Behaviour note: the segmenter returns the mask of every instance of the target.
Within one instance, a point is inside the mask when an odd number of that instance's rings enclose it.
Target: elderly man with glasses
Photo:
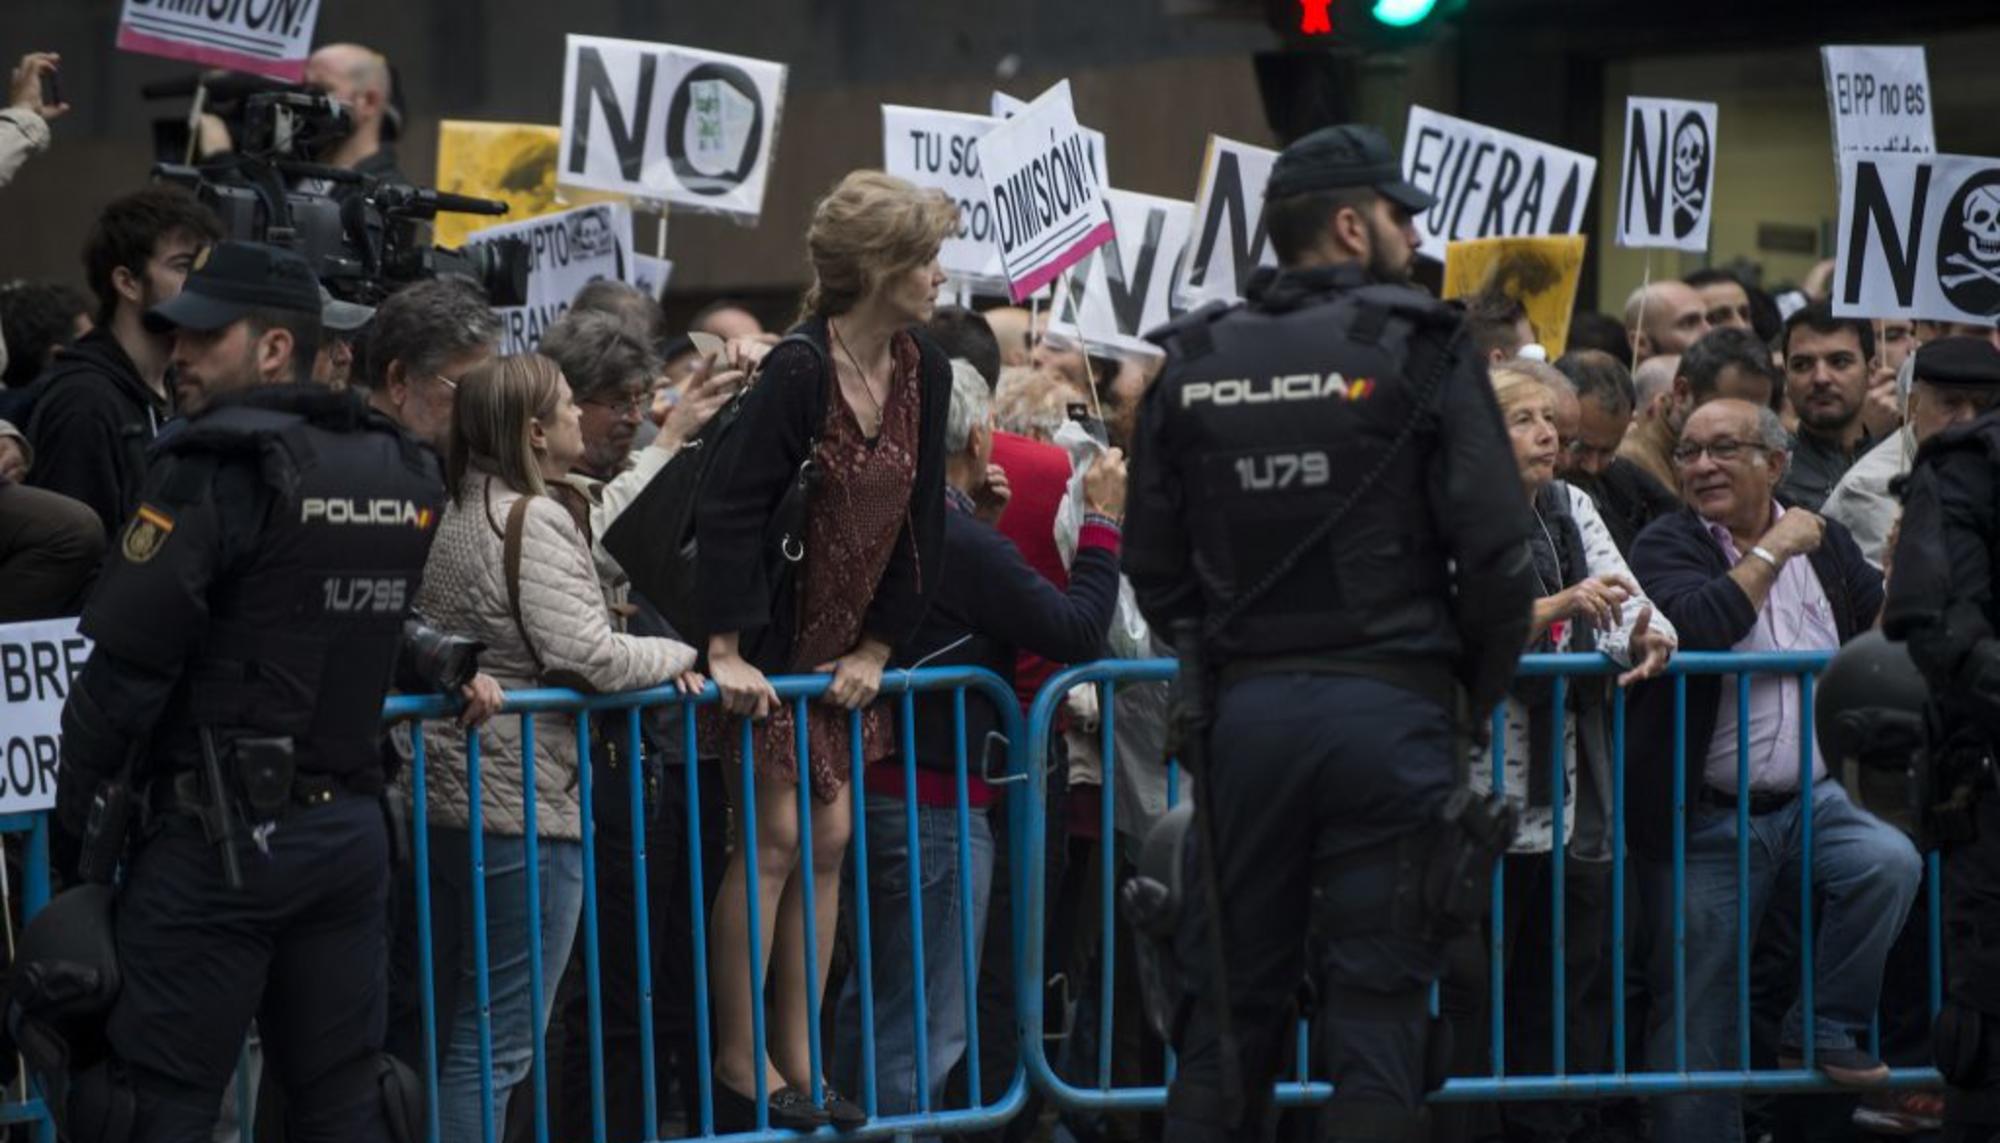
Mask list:
[[[1746,899],[1752,932],[1771,914],[1796,907],[1803,876],[1814,888],[1814,1006],[1796,998],[1783,1018],[1777,1049],[1781,1066],[1802,1067],[1810,1043],[1813,1065],[1838,1083],[1880,1084],[1889,1070],[1866,1050],[1867,1029],[1878,1002],[1885,958],[1919,889],[1920,859],[1903,834],[1850,802],[1815,743],[1796,675],[1753,675],[1741,706],[1734,677],[1690,677],[1681,713],[1671,680],[1645,684],[1632,697],[1628,751],[1630,830],[1649,910],[1662,937],[1673,931],[1674,829],[1685,830],[1685,994],[1675,997],[1674,940],[1656,940],[1648,972],[1657,1001],[1648,1038],[1648,1063],[1653,1070],[1732,1071],[1752,1064],[1738,1057],[1738,992],[1739,902]],[[1876,623],[1884,585],[1844,528],[1803,509],[1785,509],[1773,496],[1789,465],[1789,437],[1768,407],[1726,397],[1703,404],[1689,415],[1673,454],[1685,507],[1648,525],[1635,544],[1631,564],[1644,589],[1679,632],[1682,650],[1757,652],[1831,651]],[[1656,1113],[1655,1139],[1731,1143],[1743,1138],[1737,1096],[1713,1094],[1662,1099]],[[1683,787],[1674,789],[1675,720],[1685,719]],[[1739,881],[1739,827],[1748,829],[1748,866]],[[1678,1048],[1676,1007],[1685,1003],[1685,1058]]]

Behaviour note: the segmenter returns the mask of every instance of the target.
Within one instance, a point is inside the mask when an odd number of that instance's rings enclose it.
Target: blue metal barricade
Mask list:
[[[961,909],[954,956],[966,978],[964,1013],[969,1096],[961,1107],[932,1106],[924,1038],[922,858],[917,841],[916,697],[923,692],[949,692],[958,734],[952,768],[959,902],[974,898],[968,851],[971,782],[990,776],[1011,814],[1031,816],[1019,762],[1021,711],[1012,689],[990,673],[967,667],[886,672],[881,692],[895,717],[904,790],[912,964],[874,965],[870,930],[902,919],[869,916],[869,857],[861,717],[848,716],[854,900],[846,904],[854,923],[860,1042],[857,1091],[848,1092],[872,1117],[856,1137],[983,1130],[1006,1122],[1026,1101],[1026,1082],[1019,1068],[998,1100],[981,1101],[977,969],[981,940],[970,908]],[[503,717],[521,720],[523,821],[535,821],[534,715],[585,712],[619,727],[626,759],[640,757],[645,746],[642,719],[651,708],[674,708],[687,798],[686,845],[691,902],[704,901],[703,830],[724,827],[700,821],[697,708],[717,699],[714,687],[690,699],[670,687],[597,697],[552,689],[510,693]],[[488,835],[481,828],[480,734],[467,735],[467,839],[472,872],[466,925],[474,971],[480,1139],[498,1139],[506,1105],[495,1097],[495,1032],[499,999],[490,993],[496,960],[522,951],[490,948],[486,932],[497,904],[486,892]],[[596,834],[604,825],[594,816],[591,718],[575,720],[581,825],[581,905],[577,928],[587,1001],[587,1027],[564,1030],[589,1044],[589,1139],[608,1138]],[[647,897],[644,767],[628,765],[637,995],[618,999],[637,1005],[641,1122],[658,1126],[664,1117],[655,1064],[661,1051],[653,1024],[653,933]],[[877,1027],[873,980],[876,972],[907,973],[917,984],[912,1020],[918,1106],[912,1112],[878,1115]],[[440,1028],[451,1016],[437,1010],[431,892],[435,859],[429,830],[417,828],[413,863],[426,1088],[441,1095],[466,1069],[447,1065],[449,1052],[467,1053],[461,1044],[440,1052]],[[688,918],[695,982],[692,1044],[672,1045],[677,1052],[693,1051],[700,1090],[687,1093],[680,1133],[700,1138],[716,1136],[710,1021],[714,1000],[705,909]],[[805,1012],[819,1013],[820,917],[815,914],[811,782],[797,782],[798,869]],[[527,1074],[512,1096],[530,1099],[535,1139],[552,1138],[544,1001],[534,1005]],[[754,848],[758,835],[755,750],[750,724],[742,722],[733,783],[736,846]],[[964,731],[967,694],[992,705],[1008,748],[987,775],[972,772]],[[528,830],[520,840],[526,934],[541,933],[546,898],[538,857],[555,844]],[[772,679],[781,701],[792,708],[799,757],[809,756],[805,711],[830,681],[826,675]],[[541,940],[527,939],[527,998],[546,998],[563,965],[544,963]],[[426,781],[426,733],[414,733],[410,780],[417,822],[424,822],[435,776]],[[827,1050],[816,1018],[805,1022],[811,1093],[818,1100],[826,1091]],[[390,699],[384,714],[392,720],[449,717],[449,703],[435,697]],[[749,992],[753,1059],[769,1059],[769,1016],[762,988]],[[725,1138],[779,1140],[796,1133],[769,1129],[762,1106],[769,1092],[759,1069],[755,1091],[760,1128]],[[753,868],[741,879],[745,917],[766,914]],[[769,961],[756,925],[749,925],[748,959],[755,966]],[[1022,902],[1004,922],[1017,947],[1028,920]],[[430,1103],[429,1139],[446,1136],[436,1097]],[[1007,861],[1020,865],[1019,829]]]
[[[1565,956],[1551,956],[1552,1067],[1547,1074],[1508,1073],[1504,989],[1508,967],[1501,943],[1504,863],[1495,871],[1489,953],[1491,1073],[1453,1078],[1433,1098],[1440,1101],[1566,1099],[1704,1092],[1831,1090],[1835,1085],[1815,1069],[1810,1034],[1801,1067],[1757,1070],[1749,1061],[1751,920],[1749,896],[1737,893],[1735,1014],[1740,1068],[1692,1070],[1687,1067],[1686,910],[1685,796],[1675,795],[1671,934],[1674,977],[1672,1012],[1674,1065],[1660,1070],[1635,1069],[1626,1057],[1626,964],[1625,690],[1611,687],[1612,786],[1611,1068],[1600,1072],[1571,1071],[1565,1064]],[[1060,826],[1038,818],[1028,854],[1031,928],[1027,936],[1028,978],[1022,987],[1023,1049],[1031,1082],[1058,1105],[1071,1111],[1156,1111],[1164,1107],[1164,1082],[1115,1083],[1112,1019],[1117,1003],[1115,890],[1120,848],[1114,789],[1137,759],[1119,757],[1115,726],[1120,686],[1163,683],[1177,673],[1171,660],[1103,661],[1070,669],[1049,680],[1029,714],[1029,775],[1043,776],[1059,711],[1071,689],[1090,686],[1098,690],[1098,745],[1104,761],[1100,812],[1095,1057],[1059,1068],[1045,1047],[1051,1038],[1070,1034],[1069,1013],[1053,1020],[1043,1007],[1044,935],[1050,899],[1045,870],[1043,830]],[[1811,728],[1813,679],[1831,657],[1825,653],[1681,653],[1667,670],[1675,701],[1674,790],[1685,790],[1687,680],[1692,676],[1735,676],[1739,764],[1748,752],[1750,685],[1755,675],[1775,675],[1798,680],[1797,719]],[[1800,1003],[1809,1029],[1816,1009],[1813,942],[1812,813],[1801,814]],[[1602,655],[1529,655],[1522,660],[1522,675],[1553,676],[1551,702],[1560,706],[1573,679],[1617,674],[1620,669]],[[1928,1014],[1935,1014],[1942,996],[1938,857],[1932,853],[1925,862],[1929,978]],[[1307,1027],[1300,1023],[1296,1073],[1275,1086],[1279,1106],[1319,1104],[1331,1096],[1331,1085],[1310,1078]],[[1564,861],[1551,861],[1550,948],[1566,949]],[[1738,890],[1749,878],[1747,766],[1738,765]],[[1564,735],[1555,733],[1551,810],[1555,823],[1565,820]],[[1936,1086],[1940,1081],[1934,1068],[1894,1068],[1890,1087]],[[1506,731],[1498,711],[1491,758],[1494,788],[1505,791],[1501,757]],[[1809,733],[1803,735],[1801,805],[1814,804]],[[1139,1068],[1172,1079],[1170,1051],[1158,1065]],[[1216,744],[1217,765],[1227,765],[1227,743]],[[1877,1050],[1880,1030],[1871,1027],[1867,1047]]]
[[[992,674],[964,667],[886,673],[882,692],[895,724],[908,916],[871,916],[868,798],[859,715],[848,719],[853,899],[847,902],[856,972],[857,1100],[872,1116],[858,1137],[983,1130],[1003,1124],[1025,1108],[1030,1085],[1067,1111],[1154,1111],[1163,1106],[1172,1053],[1147,1065],[1147,1082],[1120,1083],[1114,1023],[1120,984],[1116,899],[1121,825],[1116,794],[1133,760],[1120,758],[1118,688],[1167,682],[1176,672],[1171,660],[1098,662],[1064,671],[1046,685],[1024,721],[1012,690]],[[508,1040],[509,1002],[539,1001],[510,1051],[526,1051],[526,1072],[513,1094],[541,1140],[557,1136],[549,1073],[545,1000],[565,966],[546,959],[541,938],[495,948],[486,937],[496,911],[519,911],[519,932],[540,937],[549,900],[541,860],[560,845],[576,845],[581,885],[575,936],[585,998],[583,1026],[564,1030],[588,1043],[588,1124],[568,1136],[607,1140],[605,935],[600,932],[600,843],[592,752],[605,742],[575,718],[581,840],[557,844],[530,830],[512,840],[482,830],[481,734],[467,736],[464,930],[470,946],[473,1042],[446,1045],[455,1013],[440,1010],[434,952],[442,936],[432,919],[437,830],[423,828],[435,775],[427,761],[429,733],[412,733],[414,952],[420,1004],[422,1078],[434,1098],[453,1076],[478,1088],[477,1137],[497,1139],[507,1107],[496,1099],[496,1029]],[[608,696],[546,690],[511,693],[503,719],[519,719],[523,749],[523,821],[536,821],[534,715],[588,713],[624,741],[623,758],[641,757],[649,710],[655,735],[672,733],[681,744],[692,979],[692,1043],[659,1044],[653,1016],[655,954],[647,864],[647,839],[645,766],[623,766],[632,870],[633,988],[611,999],[636,1010],[640,1121],[659,1127],[668,1115],[655,1077],[662,1050],[692,1055],[698,1090],[685,1094],[679,1131],[695,1138],[716,1135],[712,985],[703,836],[729,831],[740,849],[757,838],[754,753],[747,728],[730,782],[738,820],[704,825],[697,711],[715,692],[688,699],[668,687]],[[950,948],[964,979],[964,1105],[934,1106],[927,1048],[933,1013],[925,993],[926,957],[915,701],[923,692],[949,692],[956,739],[940,826],[956,844],[955,902],[974,900],[972,783],[990,778],[1009,822],[1002,860],[1015,878],[1007,924],[1019,1059],[1003,1089],[982,1081],[978,994],[981,931],[971,908],[960,908]],[[1594,1072],[1571,1069],[1558,1035],[1546,1075],[1509,1072],[1504,996],[1509,967],[1496,930],[1489,948],[1491,1074],[1454,1078],[1434,1098],[1445,1101],[1585,1098],[1712,1091],[1809,1091],[1831,1086],[1815,1069],[1810,1041],[1802,1067],[1760,1070],[1749,1065],[1751,900],[1737,894],[1734,1069],[1689,1069],[1686,996],[1687,874],[1683,833],[1675,829],[1671,885],[1673,988],[1671,1067],[1645,1071],[1627,1060],[1625,842],[1625,692],[1611,689],[1612,786],[1611,1067]],[[1098,688],[1104,785],[1095,817],[1100,860],[1089,892],[1097,904],[1094,1017],[1083,1026],[1045,1008],[1045,943],[1051,911],[1046,861],[1050,823],[1044,813],[1050,738],[1064,697],[1075,687]],[[1752,676],[1797,678],[1797,717],[1811,726],[1813,678],[1825,654],[1681,654],[1668,669],[1675,707],[1674,781],[1705,746],[1686,742],[1688,677],[1734,676],[1740,760],[1747,750]],[[813,803],[807,783],[797,784],[801,968],[821,961],[812,854]],[[0,817],[0,832],[25,833],[23,906],[29,916],[48,899],[48,816]],[[1526,656],[1523,674],[1554,676],[1552,702],[1578,679],[1616,671],[1603,656]],[[1937,858],[1927,858],[1928,1015],[1942,1002]],[[1324,1102],[1332,1088],[1311,1078],[1306,1026],[1299,1026],[1298,1070],[1276,1086],[1277,1103],[1292,1106]],[[993,706],[1005,752],[997,761],[966,738],[967,695]],[[907,1032],[878,1017],[877,978],[911,982]],[[384,717],[418,723],[450,717],[452,705],[434,697],[390,699]],[[1739,765],[1736,867],[1739,888],[1750,876],[1748,770]],[[875,1067],[884,1030],[909,1043],[912,1076],[881,1077]],[[1551,863],[1550,947],[1565,948],[1564,861]],[[829,681],[815,676],[772,680],[796,717]],[[824,1094],[829,1051],[811,1020],[804,1047],[814,1097]],[[490,897],[487,882],[501,853],[524,871],[515,901]],[[772,1045],[763,989],[749,995],[753,1058],[763,1061]],[[37,1138],[51,1138],[39,1101],[0,1102],[0,1123],[37,1122]],[[1813,940],[1801,939],[1799,992],[1809,1022],[1816,1003]],[[1809,858],[1797,891],[1801,933],[1811,936],[1817,906]],[[1553,1028],[1565,1027],[1565,957],[1549,963]],[[914,1110],[881,1116],[885,1077],[916,1091]],[[1560,823],[1566,796],[1563,736],[1555,735],[1551,810]],[[803,971],[805,1012],[834,1009],[813,971]],[[1051,1060],[1050,1042],[1090,1040],[1089,1059]],[[741,878],[745,918],[763,914],[758,876]],[[1933,1069],[1896,1069],[1893,1086],[1936,1085]],[[431,1099],[427,1138],[445,1138],[440,1098]],[[1493,882],[1495,919],[1521,903],[1506,901],[1500,869]],[[794,1133],[763,1128],[728,1138],[780,1141]],[[907,963],[884,963],[876,949],[907,943]],[[752,965],[769,958],[755,926],[748,929]],[[504,961],[509,997],[492,994],[496,961]],[[1166,768],[1166,800],[1179,797],[1178,773]],[[1505,789],[1497,733],[1492,783]],[[1808,857],[1814,844],[1809,813],[1799,839]],[[1692,811],[1678,794],[1672,811],[1678,827]],[[1802,798],[1811,805],[1813,771],[1805,769]],[[757,1102],[768,1094],[759,1072]]]

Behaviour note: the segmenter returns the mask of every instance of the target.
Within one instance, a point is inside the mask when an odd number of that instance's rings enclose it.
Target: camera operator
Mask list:
[[[393,106],[393,77],[387,61],[381,54],[355,43],[330,44],[315,51],[307,61],[306,83],[321,90],[347,107],[351,129],[316,160],[326,165],[347,169],[391,183],[406,183],[410,181],[399,169],[396,153],[390,142],[395,136],[396,113]]]
[[[460,278],[446,277],[417,282],[398,291],[377,308],[369,327],[363,371],[371,405],[432,448],[441,462],[447,453],[455,394],[460,378],[496,354],[501,331],[497,318],[476,286]]]
[[[376,727],[443,495],[435,459],[354,396],[304,384],[321,331],[319,290],[309,265],[289,250],[225,241],[199,259],[181,295],[146,314],[149,326],[173,330],[177,390],[191,419],[161,447],[135,514],[81,623],[97,645],[64,709],[57,815],[63,833],[81,838],[81,868],[105,881],[128,832],[101,809],[121,787],[150,812],[117,896],[115,943],[123,979],[104,1032],[120,1067],[78,1075],[60,1112],[66,1138],[97,1138],[120,1113],[132,1116],[134,1140],[207,1138],[252,1015],[287,1098],[290,1136],[385,1141],[418,1133],[419,1083],[381,1057],[386,986],[385,896],[390,855]]]

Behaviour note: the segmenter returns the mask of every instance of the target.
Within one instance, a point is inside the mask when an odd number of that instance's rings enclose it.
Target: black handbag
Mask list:
[[[701,649],[709,634],[696,612],[697,543],[696,516],[703,485],[722,444],[740,419],[747,388],[733,398],[677,452],[605,531],[601,542],[630,578],[634,590],[658,610],[677,635]],[[752,660],[762,632],[785,631],[788,637],[797,620],[793,584],[806,556],[805,537],[810,499],[821,477],[815,455],[826,406],[828,361],[824,348],[803,333],[790,334],[771,353],[794,341],[812,349],[822,380],[815,431],[766,528],[764,548],[765,569],[774,602],[785,614],[773,614],[772,623],[758,632],[745,632],[744,658]]]

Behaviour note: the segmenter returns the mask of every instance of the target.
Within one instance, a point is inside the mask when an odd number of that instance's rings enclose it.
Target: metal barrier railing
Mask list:
[[[967,1107],[932,1108],[923,1034],[921,854],[916,844],[916,699],[923,692],[950,691],[958,745],[952,764],[958,829],[959,893],[971,898],[967,836],[969,772],[964,727],[968,691],[992,704],[1008,746],[1005,771],[994,780],[1027,813],[1015,744],[1021,742],[1019,705],[1011,688],[989,672],[968,667],[885,672],[881,695],[895,706],[905,787],[913,959],[910,969],[918,983],[914,1013],[918,1106],[913,1112],[879,1116],[871,946],[865,782],[860,714],[848,715],[855,925],[861,1020],[860,1090],[850,1093],[872,1118],[854,1137],[987,1129],[1005,1122],[1025,1103],[1025,1080],[1019,1071],[997,1102],[980,1102],[977,1004],[966,1004],[968,1091]],[[553,689],[510,693],[503,717],[521,718],[525,822],[535,821],[534,714],[575,712],[622,717],[627,759],[642,754],[642,711],[655,707],[678,707],[686,799],[690,900],[705,900],[696,709],[718,698],[712,684],[701,696],[685,697],[670,687],[597,697]],[[591,722],[576,719],[583,889],[580,934],[587,993],[591,1139],[607,1138],[599,934]],[[497,1139],[487,925],[478,733],[467,735],[472,944],[478,1008],[481,1138]],[[642,766],[627,766],[632,840],[642,1115],[645,1124],[661,1124],[651,999],[653,953],[648,912]],[[695,1049],[699,1087],[685,1127],[691,1137],[715,1136],[714,1045],[711,1039],[706,917],[698,906],[690,924],[695,981]],[[438,1015],[433,981],[429,830],[413,830],[424,1051],[423,1074],[428,1091],[439,1092]],[[819,1013],[810,781],[799,781],[797,791],[806,1012]],[[763,988],[751,991],[758,1130],[724,1136],[733,1139],[785,1139],[796,1133],[769,1129],[765,1106],[768,1019]],[[757,836],[755,750],[750,724],[740,723],[736,844],[754,847]],[[545,1050],[546,1021],[537,998],[527,1087],[533,1102],[534,1139],[551,1138]],[[793,707],[799,757],[809,756],[805,712],[830,681],[827,675],[772,678],[780,700]],[[527,932],[541,929],[537,830],[522,837]],[[439,698],[391,698],[384,709],[388,719],[448,717],[453,708]],[[818,1101],[826,1089],[827,1062],[818,1019],[808,1021],[811,1095]],[[959,936],[968,1000],[974,997],[979,940],[967,908]],[[425,735],[417,733],[410,773],[418,823],[428,802]],[[546,996],[540,941],[528,940],[528,997]],[[744,877],[746,917],[762,914],[753,855],[751,875]],[[755,966],[769,958],[752,923],[747,956]],[[440,1139],[439,1100],[430,1100],[429,1138]],[[1018,906],[1008,922],[1017,941],[1026,917]]]
[[[1750,679],[1758,674],[1796,677],[1801,696],[1797,718],[1811,728],[1813,679],[1831,658],[1829,653],[1681,653],[1673,659],[1666,673],[1675,704],[1672,909],[1674,1066],[1665,1071],[1632,1070],[1626,1055],[1626,965],[1625,691],[1613,685],[1610,710],[1612,758],[1611,1070],[1592,1074],[1566,1069],[1565,956],[1550,957],[1553,1067],[1548,1074],[1507,1075],[1504,1001],[1507,966],[1502,941],[1505,860],[1495,872],[1488,950],[1491,1074],[1454,1077],[1432,1099],[1443,1102],[1596,1098],[1708,1092],[1832,1091],[1837,1085],[1816,1070],[1810,1033],[1801,1068],[1757,1070],[1750,1063],[1751,920],[1749,899],[1740,891],[1749,874],[1749,770],[1741,764],[1748,751]],[[1738,717],[1736,1021],[1740,1069],[1689,1071],[1687,1064],[1685,788],[1687,679],[1699,675],[1735,675]],[[1114,1083],[1113,1023],[1116,989],[1118,830],[1113,789],[1132,759],[1119,759],[1116,727],[1118,686],[1167,682],[1178,673],[1171,660],[1100,661],[1066,670],[1047,682],[1029,714],[1028,774],[1042,781],[1059,710],[1070,690],[1086,686],[1098,689],[1098,748],[1104,760],[1099,822],[1100,845],[1096,1059],[1089,1080],[1061,1074],[1045,1048],[1051,1034],[1041,986],[1024,987],[1020,995],[1023,1051],[1031,1083],[1063,1109],[1146,1113],[1165,1107],[1165,1084],[1119,1086]],[[1808,1030],[1816,1016],[1813,944],[1812,814],[1802,814],[1803,875],[1799,879],[1801,1001]],[[1524,655],[1520,673],[1554,677],[1550,702],[1561,708],[1570,678],[1614,675],[1621,669],[1602,655]],[[1929,980],[1928,1015],[1936,1014],[1942,995],[1939,860],[1934,852],[1925,858]],[[1276,1085],[1273,1098],[1279,1106],[1315,1105],[1329,1099],[1333,1087],[1310,1077],[1307,1025],[1299,1023],[1295,1074]],[[1046,820],[1035,817],[1028,851],[1030,917],[1045,923],[1049,899],[1044,856]],[[1551,949],[1565,950],[1565,865],[1551,861]],[[1556,824],[1565,820],[1565,735],[1553,734],[1551,813]],[[1505,793],[1503,752],[1506,735],[1504,708],[1493,712],[1492,787]],[[1887,1087],[1936,1087],[1942,1080],[1931,1067],[1893,1068]],[[1031,981],[1046,977],[1043,944],[1031,928],[1026,953]],[[1802,804],[1812,806],[1811,735],[1802,735]],[[1178,765],[1169,764],[1169,800],[1179,797]],[[1175,1065],[1169,1048],[1158,1070],[1170,1083]],[[1879,1055],[1879,1021],[1869,1030],[1868,1049]],[[1227,743],[1214,745],[1218,765],[1227,765]]]
[[[870,858],[860,715],[848,718],[854,899],[851,903],[859,990],[860,1089],[851,1093],[872,1116],[855,1137],[977,1131],[1002,1125],[1027,1106],[1030,1087],[1069,1110],[1154,1111],[1164,1106],[1165,1085],[1114,1085],[1118,852],[1118,687],[1171,680],[1173,661],[1102,661],[1067,670],[1047,682],[1024,722],[1012,689],[992,674],[967,667],[885,673],[882,694],[894,709],[902,777],[914,991],[911,1017],[917,1106],[910,1112],[879,1117],[873,939],[868,893]],[[960,902],[973,898],[968,847],[972,763],[966,729],[967,693],[993,705],[1006,764],[993,775],[1009,819],[1005,860],[1016,878],[1008,924],[1020,1059],[1000,1096],[982,1101],[977,973],[979,933],[969,908],[961,910],[956,953],[965,976],[965,1107],[933,1107],[928,1070],[921,848],[917,834],[916,700],[925,692],[950,692],[955,745],[950,763]],[[1554,1035],[1550,1074],[1512,1076],[1506,1072],[1505,962],[1497,925],[1509,906],[1496,869],[1489,963],[1491,1074],[1454,1078],[1433,1098],[1443,1101],[1589,1098],[1715,1091],[1815,1091],[1833,1086],[1814,1069],[1809,1040],[1803,1068],[1758,1071],[1749,1065],[1750,901],[1739,892],[1736,1011],[1740,1069],[1691,1072],[1687,1067],[1685,852],[1682,830],[1674,830],[1673,911],[1675,1065],[1664,1071],[1633,1071],[1626,1057],[1625,691],[1612,692],[1612,1067],[1598,1074],[1566,1070],[1562,1034]],[[1099,688],[1104,783],[1097,819],[1102,859],[1095,890],[1099,908],[1095,1082],[1082,1084],[1060,1074],[1048,1056],[1044,939],[1048,918],[1046,786],[1050,735],[1063,697],[1080,685]],[[684,1111],[689,1136],[716,1135],[703,835],[701,784],[696,710],[716,698],[713,686],[689,699],[669,687],[607,696],[543,689],[511,693],[502,717],[520,719],[523,750],[523,821],[535,822],[534,715],[581,712],[621,721],[627,759],[643,752],[642,711],[661,706],[678,709],[686,822],[697,1090]],[[578,927],[587,1003],[590,1139],[607,1139],[602,958],[591,719],[576,721],[582,902]],[[491,970],[479,734],[467,735],[469,929],[474,967],[481,1138],[498,1139]],[[1685,789],[1687,678],[1698,675],[1735,675],[1740,759],[1747,750],[1751,675],[1778,674],[1799,679],[1799,718],[1811,726],[1813,678],[1827,654],[1682,654],[1668,668],[1675,702],[1674,789]],[[657,1084],[643,766],[627,766],[633,897],[641,1118],[658,1131],[664,1116]],[[442,1064],[431,904],[432,831],[423,827],[429,792],[426,734],[412,735],[413,855],[423,1079],[435,1097]],[[527,994],[534,1006],[526,1092],[537,1141],[552,1137],[541,941],[527,940]],[[798,811],[807,1012],[818,1012],[809,783],[799,782]],[[0,832],[25,832],[23,907],[29,916],[48,899],[47,814],[0,817]],[[1555,676],[1552,701],[1561,705],[1569,680],[1615,672],[1603,656],[1533,655],[1522,658],[1522,674]],[[1927,857],[1928,1014],[1936,1013],[1942,993],[1938,858]],[[1810,860],[1800,881],[1800,989],[1809,1024],[1815,1007]],[[754,749],[746,726],[735,776],[742,847],[757,838]],[[521,836],[525,931],[541,931],[540,840],[532,828]],[[1332,1087],[1311,1077],[1302,1022],[1296,1074],[1276,1085],[1276,1102],[1289,1106],[1323,1103]],[[454,713],[444,699],[397,697],[385,704],[386,720],[422,722]],[[796,716],[826,688],[826,675],[771,680]],[[1554,861],[1551,878],[1551,948],[1565,948],[1564,863]],[[1738,765],[1738,887],[1748,872],[1748,770]],[[36,1122],[38,1139],[50,1137],[40,1102],[0,1103],[0,1123]],[[827,1068],[818,1020],[808,1028],[812,1093],[822,1095]],[[1551,957],[1552,1028],[1564,1029],[1565,965],[1561,955]],[[768,1029],[763,990],[752,990],[753,1057],[766,1059]],[[1564,820],[1564,737],[1557,734],[1551,799],[1555,821]],[[1897,1068],[1892,1086],[1931,1086],[1940,1082],[1933,1068]],[[1502,714],[1496,712],[1493,783],[1504,791]],[[727,1138],[778,1141],[795,1133],[769,1129],[760,1109],[760,1129]],[[758,878],[745,877],[745,915],[760,916]],[[431,1099],[426,1138],[442,1139],[438,1098]],[[752,926],[748,954],[754,966],[766,955]],[[1168,766],[1168,802],[1179,798],[1178,772]],[[1678,828],[1690,810],[1679,793],[1672,811]],[[1807,765],[1801,795],[1810,806],[1813,776]],[[1809,813],[1801,839],[1808,855],[1813,845]],[[1174,1064],[1168,1051],[1160,1069],[1170,1083]],[[1869,1044],[1879,1054],[1879,1028],[1870,1028]],[[760,1070],[756,1100],[767,1097]]]

